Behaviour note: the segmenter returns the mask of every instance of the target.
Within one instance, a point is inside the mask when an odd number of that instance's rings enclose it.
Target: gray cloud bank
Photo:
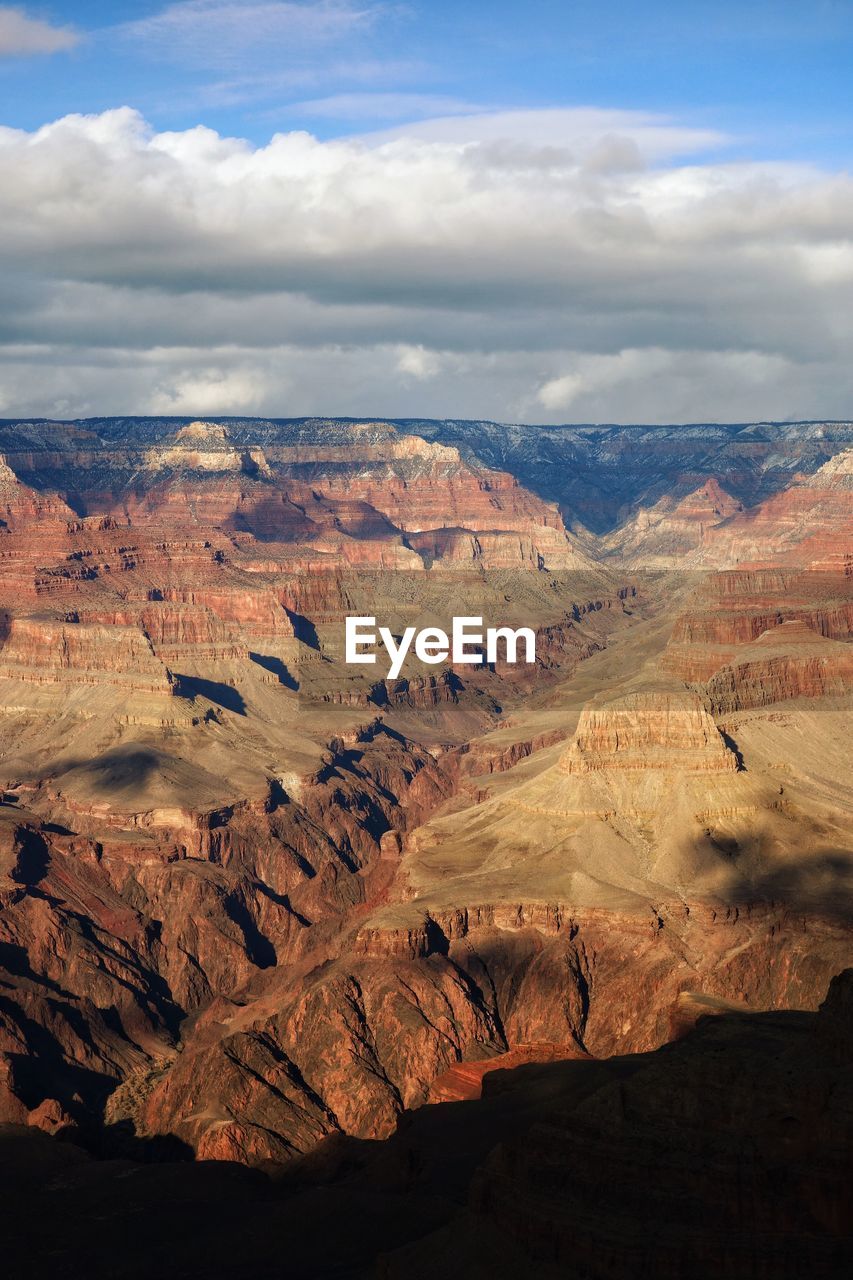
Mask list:
[[[726,141],[658,118],[625,112],[573,110],[459,116],[373,137],[321,142],[302,132],[277,135],[262,149],[203,129],[156,134],[129,108],[94,117],[67,117],[34,133],[0,129],[0,257],[6,304],[0,313],[0,416],[72,416],[103,413],[304,413],[457,416],[546,421],[653,421],[849,416],[853,399],[850,292],[853,281],[853,180],[804,166],[683,159]]]
[[[71,48],[79,43],[79,37],[72,29],[55,27],[42,20],[30,17],[19,8],[0,5],[0,57],[8,57],[50,54]]]

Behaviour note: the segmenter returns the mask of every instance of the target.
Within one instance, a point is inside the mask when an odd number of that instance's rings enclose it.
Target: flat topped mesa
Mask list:
[[[143,470],[150,472],[164,472],[243,473],[249,477],[270,476],[270,471],[264,451],[258,446],[234,446],[226,426],[220,424],[198,420],[181,427],[170,441],[160,443],[146,450],[143,459]]]
[[[676,772],[735,772],[739,766],[735,754],[729,749],[698,694],[690,691],[652,691],[634,693],[608,703],[586,706],[582,712],[574,740],[560,758],[559,766],[566,774],[580,774],[603,770],[664,770]]]
[[[178,429],[174,441],[202,441],[209,444],[221,443],[226,444],[228,440],[227,428],[221,424],[200,420],[196,420]]]

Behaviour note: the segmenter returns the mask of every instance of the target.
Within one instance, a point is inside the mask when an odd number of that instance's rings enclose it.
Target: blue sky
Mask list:
[[[41,3],[28,8],[30,17],[77,33],[76,45],[51,55],[0,58],[0,117],[3,123],[30,129],[69,112],[97,112],[126,103],[138,108],[158,129],[183,129],[198,123],[263,143],[274,131],[305,127],[324,138],[479,106],[499,108],[592,105],[657,111],[736,135],[739,153],[849,163],[852,144],[853,3],[848,0],[729,0],[674,2],[529,0],[525,3],[443,0],[374,3],[370,0],[303,6],[325,20],[295,34],[275,11],[294,7],[252,2],[175,4],[90,0],[86,3]]]
[[[853,416],[853,114],[853,0],[691,0],[687,3],[339,0],[34,1],[11,7],[0,2],[0,417],[153,413],[466,417],[522,421],[739,421]]]

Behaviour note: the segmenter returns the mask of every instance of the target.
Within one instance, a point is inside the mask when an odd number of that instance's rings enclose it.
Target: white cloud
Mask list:
[[[340,120],[382,120],[427,117],[439,115],[472,115],[482,111],[481,107],[463,100],[432,94],[397,92],[349,92],[289,104],[288,111],[313,117]]]
[[[264,111],[263,118],[284,118],[303,104],[290,104],[289,100],[296,94],[309,92],[330,83],[350,85],[356,98],[355,86],[392,84],[396,81],[411,82],[424,74],[423,64],[410,60],[381,60],[368,57],[356,58],[350,55],[336,59],[327,56],[314,62],[302,60],[299,64],[283,65],[283,59],[279,59],[276,68],[267,71],[255,66],[251,75],[239,74],[193,87],[191,97],[206,106],[231,106],[251,102],[277,101],[277,107]]]
[[[351,37],[369,29],[386,9],[384,5],[354,0],[315,0],[296,2],[285,0],[182,0],[168,6],[158,14],[122,24],[118,29],[119,34],[155,56],[206,67],[227,67],[244,62],[246,55],[254,51],[268,59],[325,46]]]
[[[539,149],[546,146],[564,148],[576,156],[606,158],[608,152],[612,153],[618,167],[633,167],[639,154],[648,162],[697,153],[727,143],[727,137],[718,131],[678,125],[666,117],[646,112],[593,108],[561,107],[535,110],[470,111],[462,116],[456,112],[374,134],[371,141],[380,143],[403,137],[436,143],[457,144],[513,142],[529,148]]]
[[[583,392],[584,388],[584,377],[579,373],[569,373],[548,380],[539,389],[536,397],[540,404],[548,411],[567,411]]]
[[[260,409],[269,395],[271,387],[269,378],[264,376],[256,366],[239,365],[229,369],[219,365],[197,368],[169,368],[146,397],[147,409],[149,413],[166,415],[203,414],[228,415],[235,403],[240,405],[242,412],[251,413]],[[279,396],[286,391],[286,380],[279,376],[274,389]]]
[[[442,356],[437,352],[428,350],[421,344],[416,345],[404,345],[400,347],[396,367],[397,371],[404,375],[409,375],[417,381],[426,381],[436,377],[442,369]]]
[[[580,353],[574,357],[572,371],[545,382],[537,393],[537,399],[547,410],[565,412],[579,401],[604,390],[645,382],[672,371],[684,357],[683,352],[673,352],[654,347],[641,349],[626,349],[612,355],[592,355]]]
[[[809,372],[780,356],[757,351],[696,351],[650,347],[624,350],[610,356],[573,352],[563,359],[573,370],[545,381],[536,394],[536,400],[550,415],[577,417],[578,408],[586,419],[600,420],[608,405],[619,404],[630,421],[648,420],[641,415],[660,413],[660,404],[667,404],[662,420],[675,421],[702,416],[690,411],[700,391],[720,402],[726,390],[752,411],[740,417],[788,417],[789,409],[768,414],[766,404],[786,405],[798,378],[808,380]]]
[[[157,134],[129,108],[91,117],[69,116],[33,133],[0,129],[0,260],[6,303],[0,315],[0,413],[143,412],[363,413],[581,421],[846,416],[852,403],[849,227],[853,218],[853,180],[847,175],[778,164],[679,163],[678,156],[698,145],[694,131],[645,115],[589,111],[535,120],[478,115],[460,138],[439,140],[417,125],[389,136],[321,142],[303,132],[280,134],[260,149],[205,128]]]
[[[80,36],[71,29],[55,27],[44,21],[30,17],[20,8],[0,6],[0,57],[48,54],[72,48],[79,43]]]

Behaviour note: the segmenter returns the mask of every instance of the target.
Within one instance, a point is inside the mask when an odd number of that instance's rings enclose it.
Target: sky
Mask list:
[[[542,422],[661,422],[853,417],[853,87],[853,0],[597,1],[223,0],[57,2],[0,7],[0,417],[150,414],[477,418]]]

